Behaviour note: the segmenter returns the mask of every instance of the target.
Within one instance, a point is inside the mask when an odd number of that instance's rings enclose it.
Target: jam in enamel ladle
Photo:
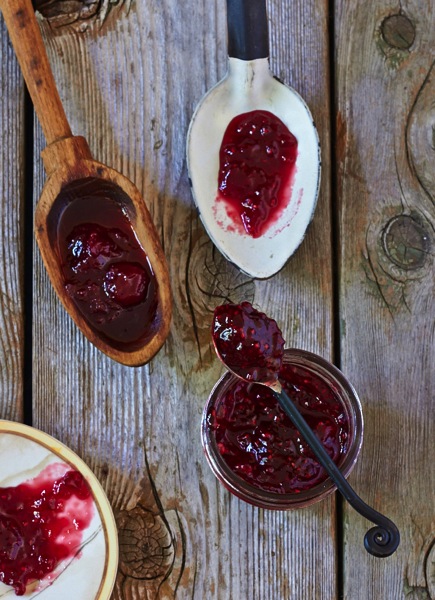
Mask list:
[[[267,278],[278,272],[302,242],[316,205],[320,181],[320,149],[318,135],[309,109],[297,92],[274,77],[269,68],[268,20],[265,0],[227,0],[228,48],[228,70],[226,76],[203,97],[192,116],[187,138],[187,163],[193,196],[205,228],[211,239],[224,256],[252,278]]]
[[[159,351],[168,334],[171,320],[172,304],[167,264],[150,214],[137,188],[122,174],[93,159],[86,141],[82,136],[73,136],[57,90],[31,0],[0,0],[0,5],[8,31],[47,143],[42,158],[48,177],[36,208],[35,219],[35,234],[45,266],[54,288],[67,311],[80,329],[93,344],[112,359],[129,366],[138,366],[146,363]],[[70,230],[61,232],[66,223],[70,225]]]
[[[292,400],[283,389],[278,377],[283,358],[284,340],[276,321],[253,308],[250,303],[244,302],[239,305],[229,304],[220,306],[215,309],[212,329],[213,342],[217,355],[230,372],[246,382],[264,385],[271,389],[280,405],[295,425],[339,491],[357,512],[376,525],[365,534],[364,543],[366,550],[375,557],[387,557],[395,552],[400,542],[400,535],[397,527],[392,521],[366,504],[354,491],[301,414]]]

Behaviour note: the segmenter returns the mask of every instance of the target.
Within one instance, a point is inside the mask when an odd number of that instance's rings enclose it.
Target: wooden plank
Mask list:
[[[85,135],[96,158],[122,171],[141,189],[161,235],[173,282],[174,318],[170,338],[151,364],[135,370],[119,366],[97,352],[78,332],[60,307],[36,252],[35,269],[36,294],[34,318],[34,424],[59,438],[80,454],[99,477],[113,505],[120,531],[121,561],[114,598],[141,599],[185,597],[215,599],[331,599],[336,597],[335,505],[334,498],[307,510],[284,513],[258,510],[233,498],[216,482],[203,457],[199,433],[202,410],[209,392],[222,370],[212,351],[209,332],[213,307],[225,300],[250,300],[279,320],[290,345],[332,356],[332,309],[329,186],[329,107],[326,2],[307,1],[296,14],[290,0],[270,2],[273,71],[303,94],[314,113],[322,139],[324,155],[323,185],[318,210],[303,245],[287,266],[270,281],[253,281],[238,273],[212,246],[197,217],[189,189],[185,157],[185,139],[192,112],[203,94],[226,72],[226,14],[220,2],[185,5],[174,0],[152,1],[138,0],[130,6],[119,6],[116,17],[54,29],[44,24],[45,39],[58,86],[74,133]],[[35,165],[36,193],[41,189],[44,177],[38,161]],[[45,146],[39,128],[36,132],[36,153]]]
[[[23,286],[24,247],[24,86],[1,14],[0,17],[0,79],[1,83],[0,106],[0,290],[0,415],[3,419],[23,420],[23,378],[24,325]]]
[[[435,9],[433,3],[410,1],[399,10],[395,2],[373,2],[369,11],[364,3],[346,0],[337,3],[336,24],[338,187],[341,252],[342,365],[361,395],[365,417],[365,441],[362,455],[351,481],[369,503],[395,520],[402,534],[402,542],[395,556],[381,561],[369,557],[361,546],[368,523],[346,509],[344,597],[354,600],[372,598],[433,598],[433,548],[435,533],[434,424],[433,409],[435,383],[434,216],[435,191],[433,130],[435,81],[434,77]]]

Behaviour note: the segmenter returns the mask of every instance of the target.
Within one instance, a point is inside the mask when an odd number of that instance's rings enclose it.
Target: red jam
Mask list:
[[[261,237],[279,217],[290,201],[297,154],[297,140],[282,121],[269,111],[257,110],[239,115],[232,120],[226,129],[221,146],[218,185],[219,192],[218,199],[225,201],[228,215],[236,225],[241,223],[245,232],[254,238]]]
[[[317,461],[311,450],[289,418],[280,407],[272,392],[265,386],[237,380],[210,409],[206,417],[211,437],[215,439],[218,451],[233,473],[254,487],[276,494],[296,494],[309,490],[327,479],[327,474]],[[337,395],[320,377],[303,367],[284,363],[279,372],[279,379],[284,389],[292,399],[311,428],[317,435],[333,460],[338,464],[347,452],[350,427],[346,410]]]
[[[219,306],[215,309],[212,330],[212,337],[217,353],[226,366],[237,375],[246,380],[267,383],[276,382],[283,357],[284,340],[275,321],[253,308],[249,302],[244,302],[239,305],[230,304]]]
[[[157,309],[157,282],[148,259],[119,203],[103,195],[90,197],[85,195],[67,204],[60,217],[57,235],[57,243],[66,290],[90,326],[114,345],[122,349],[132,350],[141,345],[150,334]]]
[[[42,579],[52,572],[61,561],[70,560],[77,554],[82,543],[83,531],[90,525],[94,512],[94,503],[89,487],[80,473],[70,469],[61,477],[56,477],[55,473],[60,465],[50,465],[38,477],[15,487],[0,488],[0,580],[7,585],[12,586],[18,596],[24,595],[28,584]]]

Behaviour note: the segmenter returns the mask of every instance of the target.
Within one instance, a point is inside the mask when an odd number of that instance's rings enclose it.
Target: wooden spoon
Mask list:
[[[193,115],[188,134],[187,147],[187,160],[193,195],[205,227],[212,240],[225,257],[250,276],[260,278],[267,278],[280,270],[302,241],[316,205],[320,180],[320,156],[319,141],[312,117],[304,101],[292,88],[286,86],[273,77],[269,70],[268,27],[265,0],[227,0],[228,42],[229,68],[226,76],[204,96]],[[268,111],[280,119],[297,139],[298,149],[295,174],[287,206],[270,229],[256,239],[235,229],[233,221],[222,203],[216,201],[218,191],[219,153],[223,137],[229,123],[238,115],[259,110]]]
[[[96,347],[113,359],[125,365],[134,366],[145,364],[158,352],[168,335],[172,311],[171,293],[167,266],[157,233],[148,210],[137,188],[126,178],[118,172],[92,159],[87,141],[82,137],[72,135],[55,83],[34,11],[30,0],[0,0],[0,5],[19,63],[47,142],[47,147],[41,154],[48,177],[37,205],[35,216],[35,234],[43,260],[53,286],[64,306],[79,328]],[[148,258],[158,286],[156,315],[142,344],[130,348],[126,345],[121,348],[109,339],[103,337],[88,323],[66,291],[57,250],[57,239],[56,222],[63,207],[55,204],[61,194],[74,188],[73,184],[83,181],[97,190],[101,186],[109,190],[109,195],[120,203],[123,213],[127,216],[138,240]]]

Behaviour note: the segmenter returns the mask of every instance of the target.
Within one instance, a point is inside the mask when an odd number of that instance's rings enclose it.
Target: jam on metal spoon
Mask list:
[[[269,385],[275,384],[278,379],[278,372],[281,366],[285,341],[275,321],[268,319],[266,315],[253,309],[249,302],[244,302],[239,305],[223,305],[216,308],[214,313],[213,330],[213,341],[218,355],[227,367],[239,377],[245,381],[263,383]]]
[[[282,365],[284,340],[276,321],[258,311],[248,302],[244,302],[239,305],[233,304],[218,306],[215,310],[212,328],[212,338],[217,355],[227,368],[238,377],[248,382],[264,385],[271,390],[282,408],[293,422],[341,493],[356,511],[375,524],[365,535],[364,544],[367,551],[375,557],[386,557],[394,553],[400,543],[400,535],[396,526],[392,521],[369,506],[357,495],[301,414],[295,404],[283,389],[278,377]]]

